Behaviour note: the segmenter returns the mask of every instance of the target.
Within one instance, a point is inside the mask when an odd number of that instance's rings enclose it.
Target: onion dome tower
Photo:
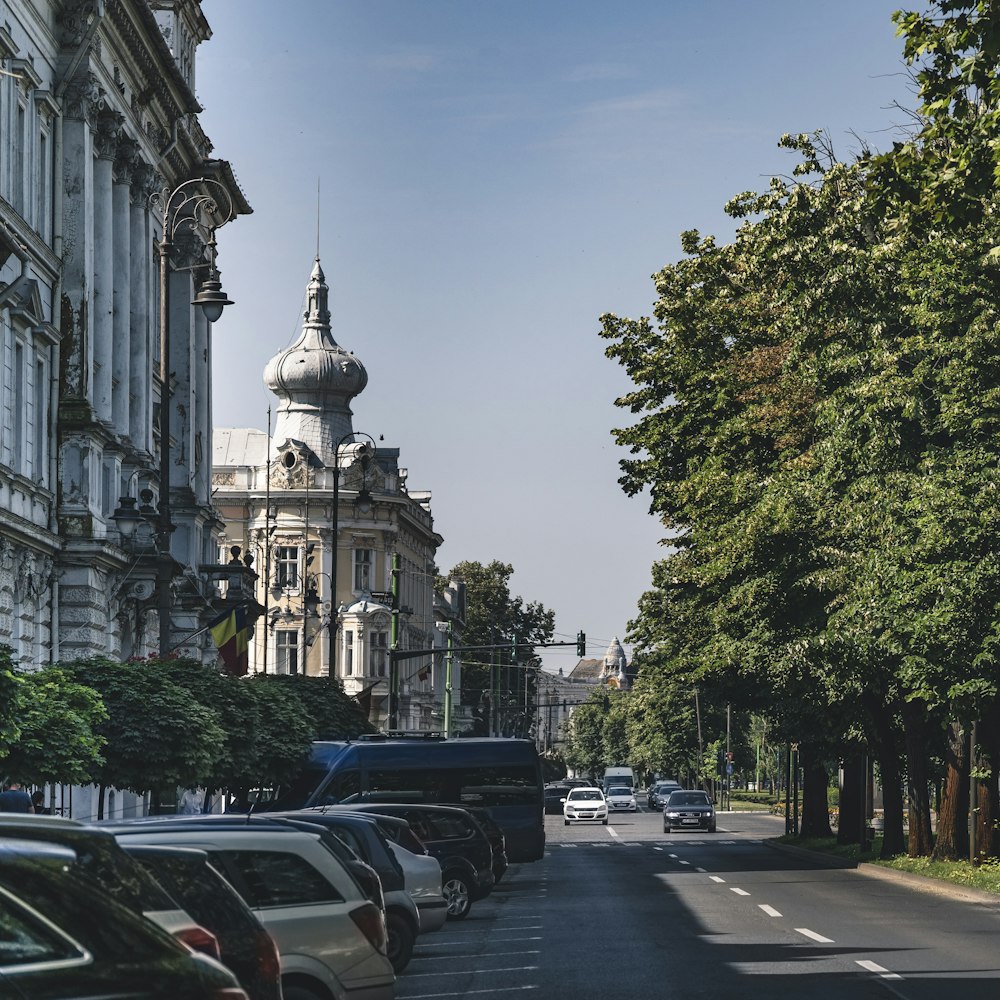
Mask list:
[[[291,439],[304,443],[326,466],[334,467],[336,444],[353,431],[350,401],[364,390],[369,378],[360,360],[337,344],[332,335],[328,303],[329,289],[317,255],[307,289],[307,303],[302,330],[296,341],[269,361],[264,372],[264,382],[278,398],[274,439],[278,443]]]

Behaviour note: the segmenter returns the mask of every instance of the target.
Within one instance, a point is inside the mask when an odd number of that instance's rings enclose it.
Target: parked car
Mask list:
[[[250,1000],[282,1000],[279,955],[275,942],[257,917],[233,888],[211,864],[208,853],[197,849],[133,844],[124,846],[125,851],[142,865],[183,909],[214,934],[219,943],[221,960],[236,976]]]
[[[77,870],[81,878],[89,879],[95,887],[108,893],[116,902],[154,922],[189,947],[218,959],[220,955],[219,943],[211,932],[203,927],[172,898],[143,867],[127,855],[108,832],[73,820],[27,814],[1,814],[0,819],[0,839],[10,837],[61,845],[73,849],[77,855]]]
[[[350,805],[351,810],[398,816],[407,820],[412,831],[441,866],[443,895],[448,902],[448,919],[457,920],[467,917],[473,902],[488,895],[495,883],[492,867],[492,850],[485,833],[466,810],[450,806],[362,802]],[[333,806],[330,811],[347,807]]]
[[[661,810],[670,794],[674,791],[681,790],[682,786],[677,781],[661,780],[652,787],[649,794],[649,804],[651,808]]]
[[[447,919],[448,903],[443,894],[441,863],[426,853],[415,854],[400,843],[390,840],[388,846],[404,871],[406,888],[417,908],[420,919],[421,934],[440,929]]]
[[[427,849],[413,833],[407,821],[401,817],[359,811],[358,816],[372,820],[386,839],[386,844],[403,871],[405,888],[415,903],[419,916],[421,933],[437,930],[445,923],[447,916],[447,903],[442,893],[442,873],[440,863],[428,853]],[[327,811],[329,807],[318,807],[316,811],[321,813]],[[350,813],[349,807],[345,807],[344,812]]]
[[[257,915],[277,943],[281,961],[282,988],[285,1000],[350,1000],[359,996],[367,1000],[391,1000],[394,994],[394,974],[387,956],[387,940],[384,913],[365,896],[346,868],[324,844],[322,830],[295,829],[276,820],[246,821],[237,826],[227,822],[181,818],[120,824],[112,828],[120,843],[195,847],[209,853],[213,863]]]
[[[615,786],[610,788],[605,797],[610,811],[624,811],[637,812],[637,805],[635,796],[631,788],[625,787]]]
[[[602,789],[595,787],[581,787],[571,789],[568,793],[563,804],[563,813],[565,826],[577,821],[599,821],[606,825],[608,824],[608,808]]]
[[[0,844],[0,927],[4,928],[0,953],[0,995],[6,1000],[65,1000],[70,997],[126,997],[130,1000],[248,1000],[232,972],[208,956],[191,951],[173,936],[97,887],[85,870],[84,852],[41,838],[25,839],[5,835]]]
[[[700,829],[712,833],[716,832],[716,816],[712,800],[706,792],[698,790],[682,790],[671,792],[663,808],[663,831],[668,833],[675,829]]]
[[[397,975],[403,971],[410,961],[417,936],[420,932],[420,917],[415,902],[406,890],[404,872],[389,848],[386,838],[379,828],[374,818],[361,813],[334,812],[318,809],[266,815],[279,817],[291,822],[300,824],[305,822],[321,826],[335,834],[356,858],[360,858],[375,871],[381,883],[388,936],[388,956]]]
[[[459,807],[466,810],[477,822],[489,840],[493,855],[492,869],[494,874],[495,884],[500,882],[510,864],[506,850],[506,839],[503,831],[499,824],[495,821],[489,811],[482,807],[463,805]]]

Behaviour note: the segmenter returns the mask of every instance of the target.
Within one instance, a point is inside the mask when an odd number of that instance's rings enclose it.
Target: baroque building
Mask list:
[[[226,521],[224,550],[237,547],[258,573],[255,601],[263,610],[248,645],[250,671],[335,677],[363,706],[376,726],[406,730],[439,731],[444,727],[449,682],[453,715],[458,713],[461,672],[458,656],[445,655],[449,632],[455,645],[464,613],[462,585],[454,583],[435,595],[435,554],[443,540],[434,527],[429,493],[411,490],[397,449],[354,429],[351,402],[367,386],[368,374],[359,358],[338,344],[332,335],[328,284],[317,256],[308,283],[304,321],[296,341],[266,364],[263,381],[278,398],[274,430],[219,429],[215,432],[213,483],[216,503]]]
[[[210,437],[211,323],[193,301],[216,279],[214,226],[251,211],[227,162],[217,158],[199,123],[195,84],[195,51],[212,33],[197,0],[9,0],[0,7],[0,612],[0,641],[12,646],[16,663],[26,668],[95,654],[125,659],[158,651],[165,634],[179,651],[215,661],[210,639],[181,640],[207,622],[220,602],[214,564],[220,523],[211,502]],[[140,502],[155,513],[167,496],[171,528],[127,539],[114,515]],[[161,260],[165,222],[172,222],[169,258]]]

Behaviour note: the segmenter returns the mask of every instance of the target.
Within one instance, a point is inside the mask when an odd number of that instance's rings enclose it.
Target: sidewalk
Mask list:
[[[868,862],[858,862],[780,842],[769,837],[762,842],[767,846],[780,853],[825,864],[830,868],[853,869],[859,876],[904,884],[916,890],[982,905],[1000,907],[1000,895],[976,888],[963,886],[944,880],[896,870]]]

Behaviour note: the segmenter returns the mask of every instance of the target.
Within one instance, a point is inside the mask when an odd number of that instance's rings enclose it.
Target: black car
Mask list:
[[[668,833],[675,829],[705,830],[710,833],[716,832],[716,816],[712,800],[706,792],[698,790],[685,790],[681,789],[671,793],[663,807],[663,831]]]
[[[503,830],[493,818],[489,810],[484,807],[461,805],[476,821],[488,838],[493,854],[493,861],[492,868],[494,875],[495,881],[498,885],[509,866],[509,862],[506,850],[506,840]]]
[[[451,806],[365,802],[349,805],[349,810],[398,816],[407,820],[412,831],[442,867],[442,892],[448,902],[448,920],[464,919],[469,913],[472,902],[485,897],[491,892],[495,882],[491,847],[487,836],[467,810]]]
[[[64,1000],[68,997],[127,997],[131,1000],[247,1000],[233,973],[213,959],[194,953],[162,929],[99,889],[88,874],[81,874],[81,858],[75,849],[52,842],[6,837],[0,847],[0,926],[4,931],[0,960],[0,996],[5,1000]]]
[[[568,784],[561,784],[559,785],[549,785],[544,788],[544,813],[562,816],[563,810],[563,800],[566,796],[573,786]]]
[[[178,904],[200,924],[214,934],[219,943],[222,963],[233,971],[251,1000],[281,1000],[280,959],[275,943],[258,918],[233,888],[211,864],[207,853],[200,849],[144,845],[126,845],[123,849],[145,867]]]

